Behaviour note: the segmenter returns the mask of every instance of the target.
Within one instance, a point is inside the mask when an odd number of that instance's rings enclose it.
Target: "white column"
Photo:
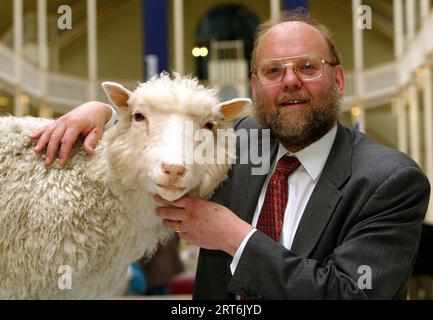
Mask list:
[[[406,122],[407,116],[407,112],[404,99],[402,99],[400,95],[399,95],[392,100],[392,106],[394,109],[396,114],[397,120],[398,147],[399,150],[407,154],[408,154],[408,135],[407,120]]]
[[[183,0],[173,0],[174,4],[174,34],[175,48],[174,52],[175,54],[174,61],[175,59],[174,67],[175,71],[182,75],[185,73],[184,48],[184,19]]]
[[[281,8],[280,4],[280,0],[270,0],[270,12],[271,18],[276,18],[280,14]]]
[[[17,116],[21,116],[25,114],[25,106],[22,102],[21,96],[22,94],[21,84],[22,78],[22,68],[23,46],[23,0],[13,0],[13,23],[14,45],[14,63],[16,84],[15,89],[14,114]]]
[[[395,59],[400,63],[397,63],[398,79],[399,86],[401,87],[405,85],[405,77],[407,72],[408,66],[404,63],[401,62],[403,55],[405,45],[406,35],[405,37],[404,27],[403,0],[393,0],[393,14],[394,48],[394,53]]]
[[[415,84],[411,84],[408,89],[409,116],[410,140],[410,156],[420,165],[422,164],[421,159],[420,132],[419,127],[420,122],[419,117],[419,105],[417,89]]]
[[[359,125],[359,131],[364,132],[366,131],[366,118],[365,109],[363,104],[360,105],[360,110],[359,114],[357,118],[357,122]]]
[[[427,67],[425,75],[423,81],[423,94],[424,116],[424,128],[425,150],[425,171],[428,178],[432,183],[433,179],[433,92],[432,71],[431,67]],[[431,200],[425,219],[427,223],[433,224],[433,205]],[[431,198],[433,195],[431,193]]]
[[[364,67],[363,46],[363,33],[362,29],[358,27],[358,18],[359,16],[358,9],[362,4],[362,0],[352,0],[352,18],[353,38],[354,40],[353,44],[354,58],[355,73],[354,71],[355,89],[355,93],[357,104],[358,109],[359,107],[359,112],[356,113],[357,117],[353,120],[359,124],[359,130],[363,132],[365,131],[365,112],[363,102],[363,97],[364,91],[362,77],[362,72]]]
[[[430,0],[420,0],[420,15],[422,20],[429,16],[428,15],[430,11]]]
[[[404,28],[403,5],[403,0],[393,0],[393,18],[394,40],[394,55],[396,58],[400,58],[403,52],[404,48]]]
[[[352,0],[352,16],[353,24],[352,22],[353,28],[354,50],[354,64],[356,72],[361,72],[364,66],[363,47],[363,36],[362,29],[358,27],[357,23],[359,15],[358,9],[362,4],[362,0]]]
[[[415,0],[406,0],[406,21],[407,37],[409,41],[411,41],[415,35],[415,24],[416,26],[415,18],[416,20],[415,13]]]
[[[14,0],[13,5],[13,22],[14,44],[14,54],[18,55],[19,60],[21,60],[23,51],[23,0]]]
[[[38,0],[38,6],[37,10],[38,12],[38,55],[39,67],[41,71],[46,72],[48,68],[49,59],[48,58],[48,39],[47,34],[48,36],[47,25],[47,0]]]
[[[38,21],[37,19],[38,27],[38,58],[39,72],[41,73],[39,86],[41,94],[41,103],[39,107],[39,117],[53,117],[53,112],[51,108],[47,106],[47,96],[48,92],[47,77],[49,61],[48,53],[47,24],[47,0],[38,0],[37,3]]]
[[[425,168],[426,172],[432,182],[433,180],[433,96],[432,92],[433,88],[432,76],[432,72],[430,66],[425,69],[424,79],[422,79],[423,96],[424,116],[424,131],[426,162]]]
[[[402,98],[401,94],[399,94],[393,99],[392,103],[397,119],[398,147],[399,150],[407,154],[408,154],[408,134],[407,117],[406,100]],[[403,0],[393,0],[393,18],[394,40],[394,56],[397,61],[401,60],[403,54],[405,43],[404,23],[403,4]],[[406,66],[402,63],[398,63],[399,83],[400,87],[404,85],[402,80],[403,76],[402,76]]]
[[[98,90],[97,86],[98,76],[97,48],[97,4],[96,0],[87,0],[87,12],[88,34],[88,69],[89,91],[89,100],[96,100],[98,97]]]

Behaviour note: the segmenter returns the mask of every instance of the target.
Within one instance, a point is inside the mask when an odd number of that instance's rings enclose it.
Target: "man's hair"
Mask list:
[[[266,21],[258,26],[255,36],[254,42],[254,46],[251,59],[251,72],[255,73],[257,65],[256,58],[258,45],[263,35],[273,27],[279,24],[286,22],[301,22],[309,25],[315,28],[321,33],[325,40],[327,44],[331,54],[332,58],[331,62],[337,64],[341,64],[341,60],[340,55],[336,49],[332,35],[328,28],[319,22],[314,18],[310,15],[306,9],[302,7],[298,7],[297,9],[287,11],[283,11],[277,18]]]

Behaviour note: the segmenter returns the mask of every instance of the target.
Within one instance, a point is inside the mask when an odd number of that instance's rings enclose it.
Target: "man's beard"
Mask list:
[[[340,97],[336,87],[334,85],[322,95],[317,97],[317,103],[313,105],[314,101],[295,110],[282,110],[278,108],[276,114],[272,115],[269,121],[267,118],[266,111],[260,98],[258,96],[255,105],[255,114],[262,127],[271,129],[271,133],[288,149],[298,150],[302,149],[315,142],[325,135],[337,122],[340,112],[339,101]],[[294,92],[286,94],[285,100],[289,100],[291,96],[299,98],[299,94]]]

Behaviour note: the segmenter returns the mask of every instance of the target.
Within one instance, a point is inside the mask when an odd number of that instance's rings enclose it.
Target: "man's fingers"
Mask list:
[[[183,197],[177,200],[173,201],[169,201],[165,199],[158,195],[154,195],[154,200],[155,200],[160,203],[169,206],[179,208],[186,208],[187,206],[187,197]]]
[[[96,127],[89,132],[85,138],[84,143],[84,149],[87,154],[89,154],[93,153],[93,151],[97,143],[101,137],[102,135],[102,130]]]
[[[45,126],[44,128],[42,128],[30,135],[29,134],[30,139],[35,140],[39,138],[40,138],[41,135],[45,132],[46,128]]]
[[[61,141],[61,144],[59,153],[60,163],[62,166],[66,165],[70,158],[71,153],[73,146],[81,132],[77,129],[66,129],[66,131]]]
[[[39,139],[35,148],[36,149],[34,149],[37,154],[40,154],[41,152],[46,146],[49,142],[51,137],[52,131],[53,133],[54,128],[45,127],[36,133],[39,135]]]
[[[46,165],[50,165],[55,159],[60,145],[66,130],[66,127],[63,125],[59,125],[59,127],[58,125],[53,133],[52,133],[48,143],[46,155],[45,162]]]
[[[158,207],[156,210],[157,215],[165,219],[177,221],[181,221],[185,219],[185,213],[183,209],[175,208],[171,207]]]

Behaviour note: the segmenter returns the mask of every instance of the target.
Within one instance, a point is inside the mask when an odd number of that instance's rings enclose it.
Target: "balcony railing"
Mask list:
[[[9,85],[3,88],[18,86],[25,92],[35,99],[44,99],[56,112],[63,113],[89,99],[89,82],[85,79],[62,74],[48,73],[46,82],[47,88],[45,96],[43,96],[43,74],[37,66],[21,59],[17,62],[12,50],[0,43],[0,81]],[[402,58],[397,61],[387,63],[365,70],[360,74],[361,80],[361,91],[358,96],[362,98],[363,105],[367,108],[378,106],[390,101],[391,97],[398,92],[398,88],[410,82],[414,73],[427,59],[427,54],[433,53],[433,38],[430,33],[433,28],[433,11],[427,19]],[[343,102],[343,109],[347,110],[354,104],[358,102],[355,92],[355,79],[353,74],[349,72],[346,79],[346,90]],[[236,67],[227,62],[228,71],[233,79],[241,68],[245,72],[246,64]],[[137,85],[137,81],[131,80],[120,80],[125,86],[132,89]],[[21,75],[15,71],[15,65],[21,65]],[[106,101],[103,92],[99,90],[99,99]]]

